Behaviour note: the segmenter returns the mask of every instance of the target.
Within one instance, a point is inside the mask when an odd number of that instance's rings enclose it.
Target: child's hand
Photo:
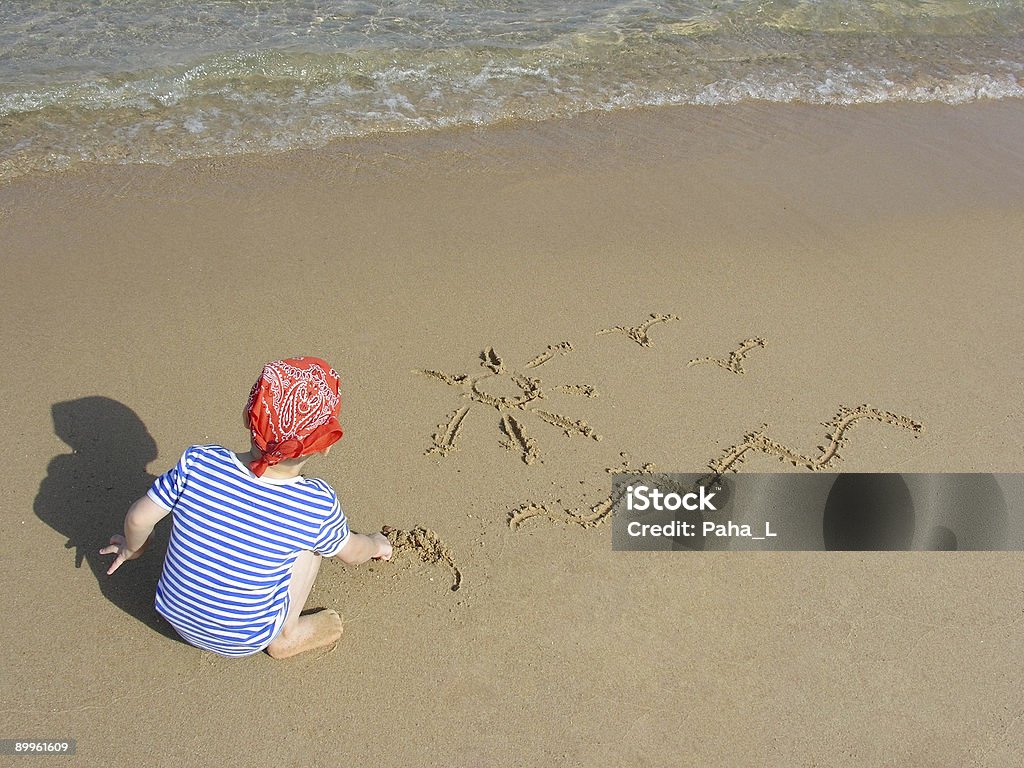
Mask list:
[[[116,534],[111,537],[109,545],[100,550],[100,554],[116,554],[115,559],[107,571],[107,575],[111,574],[119,568],[125,561],[137,559],[143,553],[150,543],[151,539],[147,539],[145,543],[136,550],[127,549],[125,536]]]
[[[375,533],[369,537],[377,546],[377,554],[373,555],[373,559],[387,561],[391,559],[393,550],[391,543],[383,533]]]

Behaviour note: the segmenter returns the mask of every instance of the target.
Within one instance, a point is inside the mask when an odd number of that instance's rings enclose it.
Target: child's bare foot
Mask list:
[[[342,636],[342,619],[334,610],[326,609],[310,614],[300,616],[294,627],[289,630],[285,628],[267,648],[267,652],[272,658],[283,659],[291,657],[306,651],[317,649],[334,643]]]

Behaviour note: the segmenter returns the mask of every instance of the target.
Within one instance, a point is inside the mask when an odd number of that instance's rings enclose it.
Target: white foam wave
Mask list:
[[[984,69],[954,73],[942,68],[832,65],[817,70],[782,59],[708,59],[697,73],[660,58],[653,74],[639,66],[629,73],[580,64],[579,60],[543,50],[506,59],[477,52],[448,60],[439,53],[414,62],[384,62],[352,56],[287,56],[282,54],[218,56],[175,69],[164,69],[128,78],[102,78],[76,83],[0,89],[0,118],[4,119],[6,144],[0,138],[0,179],[29,171],[64,168],[78,161],[164,163],[183,158],[316,147],[339,137],[440,129],[463,125],[486,125],[510,119],[538,120],[594,111],[669,105],[722,105],[753,101],[839,105],[892,102],[936,102],[958,104],[987,99],[1024,98],[1024,64],[1009,58],[991,60]],[[712,67],[721,67],[726,76],[709,77]]]

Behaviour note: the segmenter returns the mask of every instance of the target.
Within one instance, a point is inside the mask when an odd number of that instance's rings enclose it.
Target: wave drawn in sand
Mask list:
[[[807,455],[769,438],[765,433],[768,425],[746,435],[741,443],[726,450],[721,457],[707,463],[711,474],[700,482],[712,480],[729,471],[736,472],[752,451],[776,456],[782,461],[789,461],[795,466],[802,466],[811,471],[820,471],[834,466],[841,458],[838,450],[848,442],[847,432],[862,420],[874,421],[905,429],[917,435],[924,429],[922,424],[910,418],[862,404],[853,409],[842,405],[833,418],[822,423],[828,430],[825,436],[828,444],[818,446],[819,456]],[[612,490],[606,497],[588,508],[563,508],[555,513],[544,503],[530,502],[515,509],[509,514],[508,525],[514,530],[530,519],[538,518],[590,528],[603,524],[611,515],[621,496]],[[638,468],[629,466],[628,457],[623,453],[623,466],[605,469],[607,473],[655,474],[654,465],[647,463]]]
[[[745,435],[742,442],[727,449],[722,456],[709,462],[708,466],[717,476],[729,471],[735,472],[752,451],[777,456],[780,461],[788,461],[794,466],[802,466],[811,471],[820,471],[834,466],[841,458],[838,450],[848,442],[846,433],[861,420],[875,421],[908,430],[916,435],[923,431],[923,424],[910,418],[862,404],[853,409],[842,405],[832,419],[821,424],[829,430],[825,436],[828,444],[817,446],[818,456],[805,455],[768,437],[765,433],[767,425]]]
[[[552,512],[545,503],[530,502],[521,506],[510,512],[507,522],[510,528],[514,530],[530,519],[540,517],[556,522],[575,524],[585,528],[598,527],[611,515],[623,492],[615,494],[614,490],[604,498],[588,508],[577,509],[563,508],[560,513]],[[655,465],[648,463],[638,466],[630,466],[628,454],[622,453],[623,463],[619,466],[604,469],[609,474],[617,474],[621,473],[651,475],[655,473]]]

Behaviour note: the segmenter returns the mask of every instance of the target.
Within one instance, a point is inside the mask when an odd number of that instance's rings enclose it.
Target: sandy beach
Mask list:
[[[7,738],[76,738],[77,754],[46,765],[657,766],[1012,766],[1024,761],[1024,703],[1019,674],[1023,609],[1019,553],[612,553],[608,524],[580,525],[577,517],[608,495],[612,470],[652,463],[663,470],[700,471],[762,424],[773,439],[809,456],[828,439],[823,423],[863,403],[914,421],[921,431],[870,419],[848,430],[838,472],[1023,472],[1024,369],[1018,347],[1024,324],[1024,101],[1011,99],[962,105],[738,106],[664,108],[332,143],[326,150],[148,166],[104,166],[18,179],[0,189],[0,234],[4,247],[0,302],[9,360],[0,379],[8,448],[0,469],[5,666],[0,734]],[[354,530],[431,528],[451,562],[405,548],[390,562],[353,568],[325,562],[309,605],[341,611],[346,632],[335,649],[286,662],[223,659],[181,643],[151,608],[168,521],[154,550],[108,579],[99,549],[119,528],[128,505],[192,443],[248,444],[240,411],[263,362],[302,353],[326,357],[341,373],[343,441],[308,469],[335,486]],[[491,397],[516,396],[514,376],[528,374],[544,395],[511,425],[466,383],[486,372],[501,373],[479,384]],[[753,453],[739,471],[810,471]],[[749,340],[738,369],[689,361],[728,358]],[[510,526],[517,510],[541,505],[550,512]]]

